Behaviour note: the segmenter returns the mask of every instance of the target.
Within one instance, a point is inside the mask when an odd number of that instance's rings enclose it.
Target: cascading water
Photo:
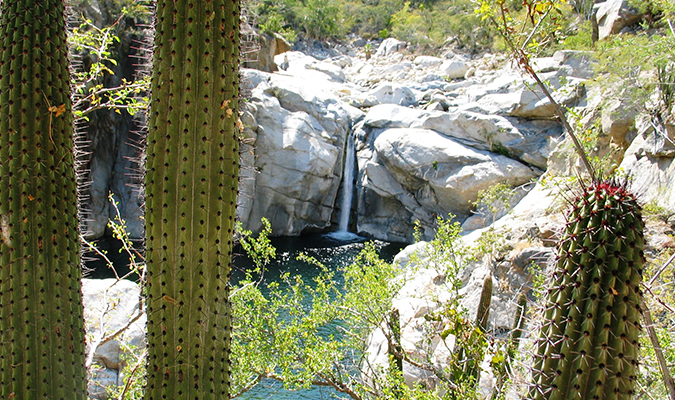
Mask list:
[[[342,193],[341,206],[339,217],[338,232],[348,232],[351,209],[354,188],[355,156],[355,148],[354,137],[352,134],[348,134],[346,151],[344,164]]]

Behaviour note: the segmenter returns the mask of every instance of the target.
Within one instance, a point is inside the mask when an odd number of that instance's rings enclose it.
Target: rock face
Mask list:
[[[553,223],[556,229],[562,226],[559,215],[551,215],[547,210],[554,198],[550,190],[538,186],[533,188],[515,209],[507,216],[498,221],[493,227],[498,233],[505,235],[506,248],[496,261],[486,259],[479,261],[457,260],[461,266],[459,274],[461,288],[456,292],[446,274],[447,262],[438,263],[427,242],[421,242],[408,246],[396,256],[394,263],[400,267],[402,272],[399,278],[403,283],[391,306],[399,310],[401,329],[401,344],[404,352],[415,360],[423,360],[440,369],[448,363],[454,349],[455,340],[452,334],[443,339],[438,333],[429,337],[429,332],[441,331],[430,325],[429,316],[441,311],[459,295],[459,308],[465,310],[469,320],[475,319],[485,277],[491,274],[494,284],[488,324],[489,332],[506,332],[512,328],[518,294],[531,289],[530,265],[534,264],[543,270],[553,255],[553,248],[531,245]],[[382,330],[374,330],[369,338],[367,352],[369,365],[374,369],[369,373],[376,374],[379,368],[389,368],[386,333]],[[433,373],[404,361],[403,374],[407,384],[421,383],[433,388],[437,379]],[[480,230],[465,236],[460,244],[469,248],[475,245],[485,230]],[[481,390],[489,391],[492,384],[489,374],[484,373],[481,382]]]
[[[240,196],[240,203],[249,203],[244,209],[240,210],[239,219],[244,222],[245,228],[257,231],[260,227],[262,217],[268,218],[272,224],[273,235],[298,235],[304,230],[325,228],[330,224],[342,175],[345,141],[354,119],[359,117],[360,112],[337,100],[327,92],[299,77],[279,75],[248,71],[249,79],[257,83],[243,118],[248,137],[254,138],[255,159],[250,167],[255,169],[255,180],[250,182],[243,180],[244,192],[252,197]],[[324,75],[326,80],[330,80],[329,75],[317,72]]]
[[[602,39],[610,35],[620,33],[622,29],[636,23],[640,20],[641,16],[639,12],[628,5],[628,2],[624,0],[609,0],[599,3],[594,6],[596,10],[596,18],[598,23],[599,33],[599,39]]]
[[[430,238],[436,216],[452,213],[461,221],[469,216],[479,191],[501,182],[520,186],[545,171],[563,130],[553,119],[554,111],[543,94],[529,90],[533,83],[494,55],[472,60],[450,53],[437,57],[405,55],[405,43],[390,38],[379,44],[375,56],[366,61],[362,48],[346,47],[320,48],[310,42],[300,44],[313,56],[297,51],[278,52],[287,48],[276,39],[270,38],[264,52],[267,65],[258,67],[278,71],[273,73],[242,69],[243,92],[250,97],[242,105],[241,177],[238,216],[247,230],[259,231],[263,216],[272,222],[273,235],[297,235],[305,231],[335,228],[347,135],[355,135],[358,161],[351,227],[363,235],[386,240],[411,241],[414,221],[420,220],[425,238]],[[89,190],[91,215],[86,227],[92,237],[101,236],[111,212],[107,196],[112,189],[134,237],[143,237],[142,198],[139,191],[138,154],[133,122],[112,120],[102,124],[97,115],[92,120],[90,176],[94,182]],[[584,80],[592,76],[587,54],[562,50],[551,57],[535,59],[535,70],[556,89],[554,95],[563,105],[574,106],[585,101]],[[621,124],[614,124],[611,134],[621,136]],[[102,125],[108,125],[117,133],[109,135]],[[113,112],[99,118],[119,118]]]
[[[418,219],[430,234],[433,229],[436,215],[453,214],[464,220],[479,191],[501,182],[506,182],[514,186],[522,184],[538,175],[534,170],[519,162],[504,156],[472,148],[433,130],[418,128],[388,128],[363,132],[370,145],[357,153],[359,162],[357,222],[358,233],[381,237],[383,232],[390,241],[412,241],[411,224]]]
[[[517,186],[539,175],[546,167],[562,129],[552,120],[553,110],[542,94],[530,91],[531,82],[493,55],[472,61],[451,53],[438,57],[404,55],[405,43],[390,38],[381,42],[374,57],[366,61],[362,49],[339,46],[324,48],[308,42],[299,43],[305,52],[285,51],[288,46],[277,38],[267,37],[258,68],[279,71],[272,73],[242,69],[243,92],[249,97],[242,107],[241,175],[238,217],[247,229],[258,231],[263,216],[272,222],[273,235],[299,235],[302,231],[332,229],[339,209],[336,201],[341,185],[347,135],[356,135],[358,167],[352,226],[364,235],[387,240],[410,241],[414,220],[420,220],[427,238],[433,230],[435,216],[453,213],[461,220],[469,216],[478,191],[501,181]],[[112,191],[134,239],[143,236],[142,204],[139,143],[143,139],[134,133],[138,128],[130,117],[103,111],[92,116],[88,136],[92,156],[87,160],[88,178],[93,184],[87,189],[89,217],[84,228],[89,239],[101,236],[112,213],[107,194]],[[583,81],[592,75],[584,53],[560,52],[551,57],[536,60],[537,70],[557,88],[555,95],[565,105],[574,105],[584,97]],[[123,70],[120,76],[134,72]],[[131,36],[122,43],[132,43]]]
[[[655,124],[651,125],[649,116],[643,116],[639,122],[639,133],[626,151],[621,166],[631,177],[631,189],[636,193],[640,193],[640,200],[646,203],[652,202],[668,210],[675,210],[675,147],[673,143],[675,139],[675,125],[668,123],[664,125]]]
[[[278,68],[274,61],[274,57],[285,52],[291,51],[292,47],[281,35],[277,34],[270,35],[268,34],[261,34],[254,39],[257,48],[252,53],[250,57],[245,57],[251,61],[244,61],[243,65],[247,68],[252,68],[266,72],[273,72],[278,71]],[[243,32],[244,34],[248,33],[253,36],[253,32]]]
[[[88,391],[91,399],[107,400],[106,387],[123,384],[121,374],[125,361],[121,356],[133,347],[134,351],[141,352],[145,345],[145,332],[146,316],[141,312],[140,303],[140,289],[138,285],[130,281],[124,280],[107,279],[101,280],[83,279],[83,296],[85,324],[87,335],[87,353],[92,359]],[[111,335],[127,325],[135,316],[139,317],[116,338],[99,345],[102,338]],[[97,346],[92,353],[91,345]]]
[[[562,177],[559,185],[554,179],[539,182],[505,215],[484,229],[471,229],[469,220],[464,225],[467,229],[462,239],[465,246],[479,245],[484,238],[497,237],[503,247],[482,262],[467,260],[461,262],[460,306],[465,309],[470,320],[475,316],[484,276],[492,275],[494,285],[488,328],[495,336],[512,329],[516,298],[520,292],[531,296],[533,271],[529,268],[533,265],[546,272],[555,256],[553,247],[565,224],[564,213],[572,188]],[[590,100],[583,105],[582,124],[589,121],[590,116],[601,117],[600,135],[604,147],[608,143],[620,149],[621,156],[614,159],[622,162],[620,168],[630,177],[629,184],[632,191],[638,193],[642,202],[662,207],[671,218],[667,222],[646,218],[647,252],[656,254],[674,243],[665,232],[673,232],[675,224],[672,214],[675,209],[675,126],[667,115],[659,119],[632,109],[622,110],[611,97],[606,100],[612,106],[601,108],[602,101]],[[402,271],[400,279],[405,282],[391,305],[399,310],[401,326],[401,344],[404,351],[414,359],[427,360],[441,369],[455,346],[451,335],[444,339],[437,335],[428,340],[429,324],[427,317],[446,305],[455,294],[447,285],[447,276],[432,264],[427,243],[422,242],[406,247],[395,259]],[[388,368],[386,331],[376,330],[370,335],[366,359],[374,366],[373,375],[378,367]],[[408,384],[423,383],[432,387],[437,379],[435,375],[404,362],[403,373]],[[489,363],[484,363],[479,386],[481,392],[488,397],[495,381]],[[401,113],[401,120],[416,120],[409,113]],[[553,165],[549,170],[565,171],[560,165]],[[384,120],[367,116],[364,122]],[[483,246],[480,254],[486,254],[490,249]],[[558,147],[568,146],[564,141]],[[524,337],[533,334],[527,331]]]
[[[83,186],[81,194],[84,217],[81,228],[83,235],[89,239],[94,239],[104,235],[109,218],[114,220],[116,212],[108,199],[111,192],[118,204],[121,216],[126,222],[131,238],[141,238],[144,234],[142,211],[143,198],[141,190],[142,172],[141,136],[142,124],[124,111],[117,113],[107,110],[98,110],[88,115],[89,121],[83,125],[82,130],[85,156],[81,170],[82,180],[88,184]],[[105,88],[119,86],[123,79],[131,81],[141,72],[144,53],[138,48],[148,39],[150,34],[147,30],[148,22],[135,17],[126,17],[121,19],[116,27],[114,34],[120,38],[120,42],[114,42],[111,51],[118,63],[109,67],[115,74],[105,74],[101,82]],[[115,7],[110,3],[103,1],[90,1],[85,8],[84,15],[100,27],[109,26],[115,21],[116,17],[109,8]],[[82,61],[85,66],[90,60],[85,56]]]
[[[462,70],[453,76],[464,77],[470,63],[450,53],[449,58],[419,57],[407,61],[399,51],[402,45],[391,40],[381,43],[378,55],[370,60],[343,55],[321,60],[296,51],[275,56],[280,72],[271,74],[245,70],[242,78],[250,85],[252,95],[242,116],[246,151],[242,154],[244,165],[239,215],[246,228],[255,231],[260,228],[260,217],[270,218],[274,235],[296,235],[304,231],[330,228],[337,212],[336,198],[341,184],[346,135],[355,134],[358,165],[356,181],[355,220],[352,224],[359,234],[386,240],[411,241],[414,221],[420,221],[426,238],[433,233],[436,215],[454,214],[461,220],[467,218],[479,191],[498,183],[519,186],[538,176],[547,165],[549,156],[559,141],[561,127],[550,119],[554,114],[548,100],[527,88],[532,84],[523,80],[520,73],[507,68],[496,71],[493,58],[484,58],[473,64],[472,78],[451,83],[440,77],[452,68]],[[555,94],[562,103],[572,105],[584,96],[582,81],[590,76],[588,60],[583,53],[560,52],[551,57],[537,60],[537,69],[558,89]]]

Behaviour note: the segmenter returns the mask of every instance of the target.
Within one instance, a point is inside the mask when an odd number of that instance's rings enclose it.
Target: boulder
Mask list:
[[[280,70],[287,71],[290,69],[306,69],[307,66],[314,63],[318,61],[318,60],[310,56],[298,51],[289,51],[275,56],[274,61],[277,66]]]
[[[622,162],[620,166],[631,178],[629,182],[632,190],[640,195],[640,200],[645,203],[653,202],[657,205],[663,207],[675,214],[675,144],[675,125],[652,123],[649,119],[643,118],[639,124],[640,132],[626,151]]]
[[[548,157],[557,144],[557,138],[562,134],[562,128],[558,122],[543,120],[527,120],[453,109],[443,113],[443,110],[415,109],[390,104],[373,106],[365,116],[364,123],[365,128],[419,128],[430,129],[455,139],[468,146],[481,150],[488,150],[498,152],[520,160],[531,165],[542,169],[546,168]],[[441,107],[447,103],[439,100]]]
[[[464,77],[469,68],[468,64],[464,60],[457,58],[452,58],[454,59],[444,61],[439,68],[439,74],[449,79],[459,79]]]
[[[594,77],[592,54],[588,52],[573,50],[558,50],[550,57],[539,57],[532,60],[533,69],[538,73],[546,73],[559,71],[566,76],[587,79]]]
[[[376,57],[387,57],[393,53],[398,52],[403,50],[407,47],[407,43],[393,38],[387,38],[379,45],[377,50],[375,54]]]
[[[380,104],[394,104],[404,106],[412,106],[417,105],[416,97],[412,90],[408,87],[404,85],[395,83],[382,82],[370,91],[367,92],[362,95],[363,100],[361,102],[363,107],[371,107]]]
[[[418,56],[414,59],[413,63],[417,66],[419,66],[425,68],[435,67],[439,66],[444,63],[442,58],[430,56]]]
[[[307,68],[318,71],[324,73],[330,77],[330,79],[336,82],[344,82],[346,78],[341,66],[339,64],[328,61],[319,62],[307,65]]]
[[[609,136],[614,143],[626,147],[628,143],[627,136],[629,132],[635,130],[635,121],[636,117],[639,113],[639,106],[632,101],[615,97],[606,101],[601,108],[601,127],[604,134]]]
[[[620,33],[623,28],[627,27],[639,22],[641,15],[637,10],[629,6],[628,0],[608,0],[603,2],[599,3],[594,6],[596,10],[596,18],[598,25],[598,29],[599,39],[602,39],[610,35]]]
[[[493,114],[532,119],[551,119],[557,116],[555,109],[543,92],[538,88],[534,82],[528,80],[527,85],[523,81],[509,82],[508,86],[493,92],[489,91],[472,102],[458,106],[461,110],[472,111],[487,114]],[[560,78],[565,76],[558,71],[553,73],[541,74],[541,79],[550,81],[553,87],[552,96],[561,106],[570,106],[580,99],[583,94],[583,79],[573,78]]]
[[[418,218],[424,227],[430,230],[435,216],[451,213],[463,220],[468,216],[472,201],[476,200],[478,192],[500,182],[507,182],[512,185],[519,185],[537,176],[537,172],[519,162],[504,156],[472,148],[432,130],[416,128],[390,128],[372,131],[369,136],[373,146],[369,149],[364,148],[357,153],[359,158],[358,201],[358,229],[361,233],[392,241],[410,241],[412,237],[412,223]]]
[[[274,60],[275,56],[286,52],[291,51],[292,47],[282,36],[277,33],[272,34],[256,34],[257,49],[252,54],[247,57],[250,61],[244,61],[242,65],[246,68],[252,68],[267,72],[274,72],[278,70],[278,68]]]
[[[475,148],[486,150],[492,150],[498,146],[502,146],[506,143],[514,141],[523,141],[523,136],[513,125],[509,120],[504,117],[493,115],[486,115],[468,111],[466,112],[448,112],[431,114],[427,116],[419,121],[422,128],[434,130],[447,136],[452,137],[462,142]]]
[[[394,104],[382,104],[374,106],[368,110],[363,121],[365,128],[406,128],[414,126],[418,121],[427,117],[430,113],[426,111],[418,109],[406,107]]]
[[[102,280],[82,279],[82,285],[85,325],[87,337],[87,355],[91,352],[90,346],[98,340],[123,328],[136,316],[140,315],[138,319],[126,328],[120,335],[95,349],[88,388],[89,395],[92,399],[107,400],[106,387],[123,384],[120,374],[124,366],[124,361],[120,356],[126,351],[122,348],[133,348],[141,351],[145,346],[145,333],[146,315],[140,311],[140,288],[136,283],[126,280],[106,279]]]

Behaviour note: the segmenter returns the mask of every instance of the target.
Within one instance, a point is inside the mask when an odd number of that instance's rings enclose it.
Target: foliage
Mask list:
[[[409,1],[404,3],[402,8],[391,16],[390,29],[392,35],[398,39],[406,41],[418,46],[440,47],[448,41],[453,41],[455,46],[472,52],[491,46],[491,41],[488,27],[480,22],[473,13],[473,2],[466,0],[458,1],[439,1],[432,4],[423,3],[413,6]]]
[[[141,400],[143,397],[143,389],[146,383],[146,377],[145,366],[147,351],[142,351],[137,348],[123,344],[121,347],[120,364],[123,366],[119,372],[122,377],[122,385],[114,385],[107,388],[107,392],[110,399],[119,400]]]
[[[644,33],[639,33],[632,35],[614,36],[598,43],[597,48],[598,65],[597,72],[603,75],[599,83],[606,86],[621,88],[612,94],[630,107],[634,105],[639,109],[655,109],[660,112],[668,114],[672,113],[673,100],[672,89],[674,82],[673,78],[672,65],[675,60],[675,55],[672,50],[675,43],[675,38],[670,35],[655,35]],[[650,97],[654,90],[658,91],[660,101],[655,104]]]
[[[664,22],[668,24],[672,23],[671,20],[675,14],[675,3],[669,0],[629,0],[628,4],[642,13],[649,13],[652,18],[652,23],[655,25]]]
[[[277,32],[287,37],[295,38],[300,33],[311,39],[345,39],[347,34],[355,33],[368,39],[386,38],[390,36],[410,42],[416,46],[440,48],[449,38],[454,41],[456,46],[474,52],[491,45],[491,35],[472,13],[473,6],[470,0],[405,1],[401,0],[380,0],[376,1],[356,0],[341,2],[333,0],[326,1],[312,0],[285,0],[278,2],[263,0],[253,7],[259,27],[266,33]]]
[[[643,214],[646,219],[652,219],[657,221],[668,222],[675,214],[674,212],[658,204],[657,200],[653,200],[643,205]]]
[[[264,377],[279,379],[289,388],[302,388],[318,382],[331,385],[346,393],[363,391],[357,386],[352,386],[351,378],[358,369],[366,337],[370,329],[379,326],[391,306],[390,300],[396,287],[387,283],[395,274],[395,268],[379,260],[374,247],[370,244],[353,264],[344,271],[344,283],[340,285],[336,282],[334,273],[309,258],[304,258],[307,263],[323,270],[313,282],[306,282],[298,276],[282,276],[283,282],[270,284],[262,288],[247,280],[240,283],[231,296],[234,312],[233,349],[233,393],[244,392]]]
[[[149,88],[149,76],[139,78],[133,81],[128,81],[122,78],[122,83],[115,87],[104,87],[103,80],[105,75],[114,75],[113,69],[117,64],[112,49],[121,40],[115,33],[119,21],[130,13],[127,9],[123,8],[118,18],[112,25],[101,28],[95,26],[91,20],[82,18],[78,26],[71,29],[68,36],[68,44],[71,52],[77,53],[79,57],[86,58],[87,62],[76,64],[71,77],[73,84],[73,113],[76,120],[81,119],[86,120],[89,113],[99,109],[112,109],[119,114],[123,109],[132,115],[147,108],[148,100],[146,94]]]
[[[325,38],[331,38],[337,36],[341,36],[344,32],[342,31],[343,27],[341,15],[339,11],[338,3],[334,0],[305,0],[302,7],[298,8],[297,17],[300,22],[300,26],[308,38],[312,39]]]
[[[513,53],[518,63],[522,66],[522,62],[542,50],[548,45],[559,42],[562,38],[564,27],[564,21],[561,17],[565,8],[565,2],[560,0],[530,0],[522,2],[522,12],[517,12],[510,2],[503,0],[478,0],[475,12],[484,21],[488,21],[506,43],[506,50]]]
[[[511,203],[515,195],[515,189],[506,183],[498,183],[487,189],[479,191],[475,202],[473,202],[473,206],[476,208],[475,213],[485,217],[492,216],[492,222],[496,219],[501,211],[508,210],[511,208]]]
[[[266,33],[278,32],[291,41],[302,31],[307,39],[327,39],[344,36],[344,14],[340,13],[339,3],[335,0],[286,0],[278,1],[263,0],[253,6],[252,11],[257,15],[256,19],[259,26]]]
[[[252,237],[252,232],[248,230],[243,229],[240,221],[237,221],[236,227],[236,231],[239,236],[239,242],[245,252],[252,260],[256,267],[254,271],[248,271],[251,273],[260,273],[263,267],[268,264],[270,260],[276,257],[276,250],[271,244],[269,237],[271,233],[271,224],[267,218],[261,218],[262,228],[257,238]]]
[[[456,337],[456,351],[447,367],[435,365],[430,359],[413,357],[402,351],[395,332],[396,318],[392,311],[392,300],[409,275],[397,267],[381,260],[373,243],[367,244],[355,261],[336,274],[312,258],[301,255],[308,268],[316,268],[321,272],[311,282],[286,273],[281,282],[263,284],[251,273],[232,290],[233,313],[233,396],[249,390],[264,378],[278,379],[289,389],[305,388],[313,384],[328,386],[354,399],[376,398],[389,399],[401,398],[422,399],[468,399],[477,398],[477,374],[466,372],[475,370],[489,347],[495,345],[494,340],[471,319],[460,305],[461,270],[464,264],[463,257],[466,253],[459,240],[460,224],[439,220],[437,237],[410,259],[415,268],[431,268],[443,274],[445,284],[454,296],[437,311],[428,315],[424,335],[429,344],[436,336],[445,339],[451,336]],[[399,368],[369,364],[366,350],[372,335],[378,333],[385,337],[393,357],[400,357],[408,363],[428,371],[439,380],[435,390],[419,386],[407,387]],[[260,246],[248,246],[255,252],[270,254],[268,242],[263,232]],[[502,355],[495,358],[495,367],[505,359]],[[252,256],[254,260],[265,260],[260,256]]]
[[[675,339],[672,334],[675,329],[675,292],[673,288],[675,284],[675,265],[672,261],[674,249],[664,249],[651,257],[645,269],[645,301],[651,312],[654,324],[653,324],[671,376],[675,375]],[[649,342],[647,338],[643,336],[641,354],[643,362],[640,377],[641,391],[646,392],[652,398],[668,398],[668,392],[664,384],[664,378],[658,364],[654,348]]]
[[[260,30],[264,33],[270,34],[277,33],[281,35],[286,40],[291,43],[295,42],[297,35],[294,29],[290,28],[286,22],[280,14],[275,13],[270,15],[262,22],[259,25]]]
[[[476,261],[483,260],[487,260],[487,262],[491,263],[499,258],[504,252],[506,250],[505,241],[506,232],[498,231],[492,226],[491,226],[483,232],[471,248],[469,254],[470,258]]]

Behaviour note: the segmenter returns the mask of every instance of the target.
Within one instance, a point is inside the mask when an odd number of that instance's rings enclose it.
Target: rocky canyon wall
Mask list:
[[[405,44],[388,38],[368,61],[362,49],[352,45],[281,53],[274,57],[276,73],[242,68],[242,84],[247,95],[241,106],[242,136],[242,165],[238,216],[247,230],[259,231],[263,216],[271,221],[274,235],[297,235],[308,231],[336,230],[348,134],[355,137],[357,167],[352,205],[350,231],[382,240],[412,242],[415,221],[419,221],[423,238],[433,235],[436,218],[453,215],[471,231],[488,223],[472,213],[479,192],[501,182],[515,188],[530,183],[547,170],[561,174],[574,174],[574,158],[568,155],[561,128],[547,99],[521,73],[500,57],[489,55],[471,60],[450,52],[440,57],[405,55]],[[593,74],[588,54],[561,50],[551,57],[535,59],[535,70],[556,89],[554,95],[561,104],[575,108],[583,120],[601,116],[600,135],[605,146],[616,150],[612,157],[640,181],[646,195],[674,209],[670,194],[673,187],[672,146],[667,139],[672,133],[649,131],[649,122],[635,123],[637,112],[624,116],[622,103],[609,107],[602,92],[588,94],[586,82]],[[90,217],[86,224],[88,237],[103,235],[106,221],[112,216],[107,193],[112,190],[133,237],[143,237],[139,163],[141,159],[139,124],[125,113],[100,112],[92,115],[87,131],[89,144],[88,179],[92,182],[87,191]],[[133,56],[146,31],[131,29],[116,49],[122,58]],[[138,72],[137,62],[130,59],[119,65],[119,76],[110,77],[110,83]],[[659,142],[650,147],[649,138]]]

